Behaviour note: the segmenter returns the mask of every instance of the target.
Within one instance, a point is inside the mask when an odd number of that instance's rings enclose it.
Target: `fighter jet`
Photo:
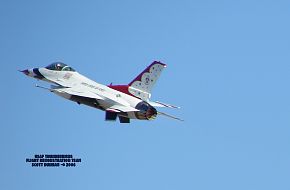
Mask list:
[[[127,85],[102,85],[80,74],[71,67],[61,62],[56,62],[51,64],[44,68],[37,68],[22,70],[21,72],[30,77],[48,82],[54,84],[49,88],[36,85],[38,87],[46,89],[66,99],[95,108],[105,111],[105,120],[110,121],[114,121],[119,118],[120,123],[130,123],[130,119],[149,120],[155,119],[158,114],[166,116],[170,118],[183,121],[181,119],[162,112],[157,111],[155,107],[180,108],[173,105],[162,103],[158,101],[150,101],[151,91],[153,87],[166,65],[157,61],[155,61],[151,64],[133,80]]]

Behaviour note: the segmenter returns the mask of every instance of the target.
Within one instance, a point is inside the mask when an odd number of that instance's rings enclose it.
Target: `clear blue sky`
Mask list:
[[[290,189],[290,92],[289,88],[290,76],[290,24],[290,1],[252,0],[231,1],[227,0],[215,1],[211,0],[187,1],[61,1],[25,1],[1,0],[0,5],[1,98],[0,141],[1,158],[0,167],[0,189],[64,189],[137,190],[159,189],[174,190],[181,189],[218,190],[282,190]],[[56,61],[62,61],[71,66],[81,73],[100,83],[126,84],[154,60],[160,60],[168,65],[154,89],[152,99],[182,106],[180,110],[161,110],[185,119],[184,123],[159,116],[155,121],[134,121],[128,126],[104,121],[104,112],[76,104],[34,87],[35,83],[47,85],[24,76],[16,70],[44,66]],[[71,154],[82,159],[82,163],[75,168],[31,168],[24,159],[40,153],[47,154]]]

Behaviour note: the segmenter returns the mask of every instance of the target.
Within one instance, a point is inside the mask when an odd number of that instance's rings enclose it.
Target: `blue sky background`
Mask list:
[[[290,189],[290,93],[289,89],[290,53],[289,1],[257,0],[232,1],[228,0],[215,1],[211,0],[195,1],[61,1],[27,1],[1,0],[0,5],[1,98],[0,143],[1,156],[0,169],[0,189],[100,189],[104,190],[193,189],[205,190],[218,189],[225,190]],[[154,89],[152,99],[181,106],[181,110],[161,110],[185,119],[184,123],[159,116],[155,121],[134,121],[129,125],[104,121],[104,112],[70,102],[45,91],[34,87],[35,84],[47,85],[24,76],[16,70],[44,66],[56,61],[62,61],[83,74],[100,83],[126,84],[154,60],[160,60],[168,65]],[[82,163],[75,168],[33,168],[25,162],[25,158],[41,153],[46,154],[71,154],[82,159]]]

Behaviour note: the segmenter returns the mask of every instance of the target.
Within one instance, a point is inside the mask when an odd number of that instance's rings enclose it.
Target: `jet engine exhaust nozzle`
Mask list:
[[[138,103],[135,108],[141,111],[135,112],[135,114],[136,118],[144,120],[152,120],[156,118],[157,114],[157,110],[152,106],[148,103],[144,101],[139,103]]]

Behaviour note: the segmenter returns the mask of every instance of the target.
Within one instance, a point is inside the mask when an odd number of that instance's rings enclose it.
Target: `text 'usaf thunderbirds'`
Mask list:
[[[175,119],[182,120],[176,117],[158,111],[154,108],[157,107],[180,108],[175,106],[155,101],[150,101],[151,91],[153,87],[166,65],[157,61],[155,61],[150,65],[131,82],[127,85],[108,85],[108,86],[100,84],[76,72],[72,67],[60,62],[53,63],[44,68],[36,68],[23,70],[21,72],[28,76],[54,84],[48,90],[62,97],[78,103],[78,104],[82,104],[105,111],[105,119],[108,121],[115,121],[118,116],[120,123],[130,123],[130,119],[149,120],[155,119],[158,114],[166,116]]]

